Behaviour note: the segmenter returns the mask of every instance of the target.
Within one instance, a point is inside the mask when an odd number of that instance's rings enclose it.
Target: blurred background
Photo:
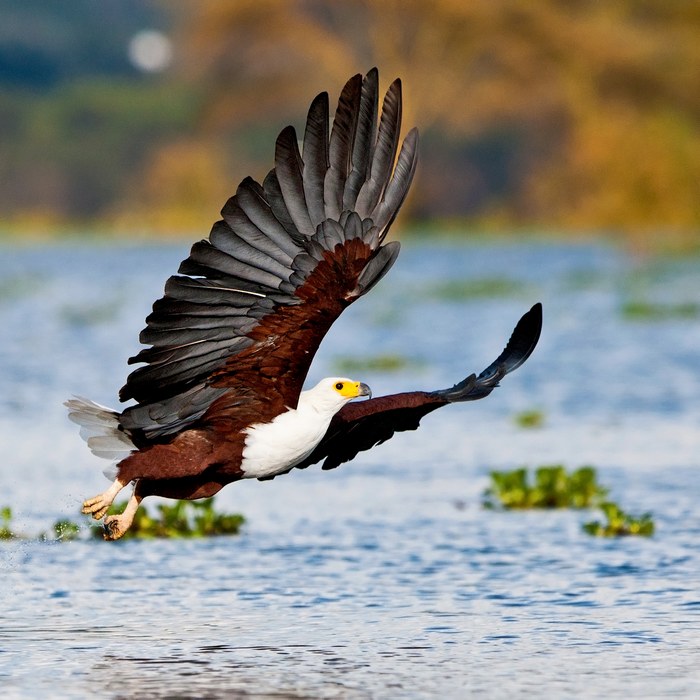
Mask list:
[[[686,0],[0,0],[0,446],[0,527],[28,538],[0,543],[0,681],[6,698],[62,697],[398,697],[566,697],[700,697],[700,478],[700,257],[684,253],[700,250],[700,1]],[[138,330],[193,240],[207,235],[225,201],[246,175],[262,181],[272,164],[276,134],[290,122],[300,130],[311,98],[326,89],[334,102],[348,77],[377,65],[384,89],[398,75],[404,80],[404,128],[420,127],[422,143],[418,173],[393,235],[406,237],[398,263],[367,300],[352,306],[324,340],[308,380],[350,373],[381,394],[448,387],[496,358],[519,316],[538,300],[544,304],[544,332],[535,353],[487,400],[450,407],[425,417],[420,431],[403,433],[338,470],[308,469],[262,484],[248,480],[217,495],[217,511],[243,513],[248,521],[242,538],[117,544],[37,542],[58,519],[76,521],[82,500],[105,489],[104,462],[89,453],[61,403],[75,393],[115,407],[129,358],[140,351]],[[591,511],[501,512],[480,507],[490,471],[561,464],[570,470],[592,464],[615,502],[635,516],[652,512],[657,535],[602,542],[581,532],[581,522],[599,519]]]
[[[271,166],[276,133],[290,121],[300,128],[309,102],[318,91],[329,90],[333,101],[347,77],[377,64],[384,87],[397,75],[404,79],[405,129],[418,124],[423,137],[419,170],[403,221],[420,233],[448,228],[456,232],[532,230],[567,235],[602,232],[638,248],[687,249],[697,247],[700,210],[700,3],[688,0],[537,0],[345,0],[184,0],[176,3],[153,0],[71,0],[2,0],[0,11],[0,228],[4,234],[97,232],[204,235],[237,183],[248,173],[261,180]]]

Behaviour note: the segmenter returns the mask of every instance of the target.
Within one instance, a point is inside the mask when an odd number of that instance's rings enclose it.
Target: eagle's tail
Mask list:
[[[90,449],[96,456],[113,461],[119,461],[125,458],[136,448],[128,433],[120,426],[120,414],[116,411],[81,397],[75,397],[64,404],[68,409],[68,416],[71,421],[81,426],[80,435],[86,442]]]

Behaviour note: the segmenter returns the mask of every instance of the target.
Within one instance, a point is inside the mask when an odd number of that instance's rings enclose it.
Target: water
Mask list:
[[[345,314],[322,346],[309,381],[334,373],[338,358],[396,353],[410,360],[402,372],[359,375],[378,395],[398,390],[447,387],[496,358],[520,314],[540,299],[546,308],[543,338],[533,357],[485,401],[442,409],[425,419],[419,432],[405,433],[333,472],[310,469],[264,483],[248,482],[227,487],[217,498],[218,508],[245,513],[249,521],[240,537],[192,541],[58,542],[20,541],[0,543],[0,681],[3,697],[330,698],[574,696],[697,697],[700,693],[700,532],[698,467],[700,402],[700,320],[694,317],[652,321],[630,320],[620,310],[634,299],[669,304],[700,301],[700,264],[696,261],[648,262],[596,245],[414,245],[407,245],[387,280]],[[76,519],[81,500],[105,487],[101,469],[65,418],[61,402],[74,392],[113,406],[146,313],[186,250],[186,246],[70,245],[0,251],[0,443],[3,447],[1,505],[12,505],[15,530],[35,536],[61,517]],[[581,523],[598,516],[591,512],[497,513],[479,507],[489,470],[541,464],[594,465],[614,500],[633,513],[653,511],[658,533],[652,538],[594,539],[581,532]],[[506,280],[502,297],[442,299],[443,281],[486,278]],[[533,407],[545,413],[545,426],[537,431],[518,428],[512,416]]]

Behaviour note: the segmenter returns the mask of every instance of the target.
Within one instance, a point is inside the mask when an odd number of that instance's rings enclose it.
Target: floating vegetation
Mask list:
[[[476,279],[453,279],[438,283],[428,290],[428,295],[436,299],[444,301],[457,301],[477,299],[510,297],[522,293],[525,288],[523,283],[514,279],[498,277],[485,277]]]
[[[37,538],[28,536],[22,533],[19,533],[12,528],[12,520],[13,516],[12,509],[8,506],[0,508],[0,540],[25,540],[38,539],[43,541],[55,539],[54,537],[43,533]],[[69,521],[59,521],[54,526],[54,532],[58,538],[59,532],[56,528],[61,524]],[[80,530],[79,526],[71,523],[71,527]],[[73,540],[73,537],[68,538]]]
[[[37,274],[26,274],[10,276],[0,280],[0,302],[7,301],[12,301],[33,294],[41,289],[45,282],[45,280]]]
[[[638,517],[632,516],[621,509],[615,502],[604,502],[599,506],[606,519],[606,522],[593,521],[582,524],[583,530],[591,535],[599,537],[642,536],[653,536],[655,527],[651,513],[645,513]]]
[[[567,291],[579,292],[594,289],[599,289],[607,284],[612,279],[601,270],[593,268],[584,268],[568,272],[563,279],[563,285]]]
[[[13,531],[11,527],[12,513],[11,508],[6,506],[0,509],[0,540],[8,540],[17,538],[17,535]]]
[[[93,304],[83,304],[65,305],[60,311],[60,315],[63,321],[72,326],[77,327],[87,327],[110,322],[116,319],[121,308],[121,302],[117,300],[113,300],[105,303]]]
[[[530,483],[528,472],[525,467],[510,471],[494,471],[490,472],[491,484],[485,491],[483,505],[488,508],[526,509],[585,508],[599,505],[609,491],[597,482],[596,469],[590,466],[583,466],[569,473],[562,464],[536,468],[534,476],[534,483]]]
[[[238,534],[245,520],[243,515],[217,512],[214,507],[214,498],[197,501],[177,501],[172,505],[164,504],[157,506],[157,515],[151,515],[143,506],[137,513],[133,524],[123,538],[187,538],[206,537]],[[75,522],[69,519],[61,519],[55,522],[50,533],[44,533],[36,538],[30,538],[16,533],[11,527],[12,511],[10,507],[2,507],[0,511],[0,540],[23,539],[38,539],[44,541],[72,541],[80,538],[81,533],[88,531],[93,538],[103,538],[103,526],[88,524],[93,522],[83,517],[82,522]],[[109,513],[113,514],[121,512],[125,506],[125,502],[111,507]]]
[[[678,319],[694,319],[700,317],[700,304],[692,302],[672,303],[655,303],[639,300],[625,302],[621,308],[621,312],[624,318],[637,321],[658,321]]]
[[[337,372],[351,375],[363,372],[369,372],[384,373],[397,372],[411,368],[416,368],[421,366],[420,362],[414,359],[410,359],[398,354],[382,354],[384,355],[369,356],[364,358],[347,356],[339,357],[334,360],[334,367]]]
[[[543,412],[537,409],[531,409],[529,410],[521,411],[514,416],[514,420],[517,426],[526,429],[531,429],[543,427],[545,421],[545,417]]]
[[[522,468],[511,471],[494,471],[490,473],[492,484],[484,493],[483,505],[488,508],[519,509],[587,508],[598,507],[606,518],[605,522],[593,521],[582,524],[583,530],[591,535],[600,537],[641,536],[653,536],[655,525],[649,512],[637,517],[626,513],[616,503],[604,500],[609,490],[597,482],[596,469],[587,465],[568,474],[562,465],[542,466],[535,470],[534,484],[530,484],[527,470]]]
[[[197,501],[176,501],[173,505],[161,504],[157,506],[157,513],[154,517],[143,507],[137,511],[133,524],[122,539],[149,538],[195,538],[238,534],[245,520],[242,515],[219,513],[214,508],[214,498]],[[122,511],[126,503],[112,505],[108,514],[116,514]],[[92,526],[93,537],[102,538],[104,531],[101,526]]]
[[[61,519],[63,520],[56,521],[53,526],[53,537],[43,536],[43,539],[52,539],[64,541],[71,541],[77,539],[82,529],[80,525],[67,519]]]

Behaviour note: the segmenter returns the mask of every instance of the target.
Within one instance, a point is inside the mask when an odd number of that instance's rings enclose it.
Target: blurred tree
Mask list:
[[[137,77],[137,71],[128,59],[125,46],[136,31],[144,26],[163,26],[167,16],[156,0],[72,0],[68,2],[56,2],[52,0],[2,0],[0,7],[0,88],[18,88],[37,91],[53,88],[63,83],[92,75],[130,77]]]
[[[700,224],[700,3],[694,0],[348,0],[203,0],[168,3],[153,0],[53,3],[48,0],[9,0],[0,7],[0,172],[0,209],[7,217],[46,211],[66,217],[107,218],[122,225],[206,228],[237,183],[248,173],[262,179],[272,163],[274,136],[286,122],[301,126],[307,104],[318,91],[331,88],[335,94],[350,75],[377,65],[385,84],[398,75],[405,79],[405,126],[418,125],[424,137],[418,176],[408,208],[419,218],[468,219],[472,227],[532,227],[622,230],[640,232],[698,231]],[[177,61],[163,78],[138,76],[125,62],[127,38],[150,21],[149,16],[173,28]],[[105,15],[112,31],[102,36]]]
[[[48,221],[79,219],[87,220],[107,214],[113,207],[116,198],[123,196],[140,176],[140,163],[148,151],[167,141],[192,123],[193,99],[188,91],[176,85],[156,87],[149,84],[92,81],[69,84],[54,94],[37,96],[0,94],[0,127],[3,137],[0,143],[0,176],[4,184],[0,191],[0,209],[8,217],[43,216]]]
[[[634,229],[697,228],[700,223],[700,40],[700,3],[662,0],[619,0],[610,4],[593,0],[432,0],[350,0],[340,3],[317,0],[204,0],[181,6],[182,74],[197,84],[205,101],[197,127],[204,138],[229,145],[250,127],[301,121],[308,98],[328,86],[340,86],[348,76],[377,64],[385,81],[400,74],[406,83],[405,124],[418,124],[425,138],[412,210],[421,217],[471,217],[483,225]],[[271,143],[258,172],[261,177],[271,162]],[[233,167],[228,174],[235,181],[245,173]]]
[[[190,124],[194,98],[179,85],[160,86],[149,76],[145,76],[129,61],[127,49],[130,39],[145,27],[167,28],[168,16],[157,0],[73,0],[67,3],[50,0],[3,0],[0,4],[0,180],[0,218],[26,228],[53,225],[60,221],[91,220],[105,215],[129,187],[146,152]]]

